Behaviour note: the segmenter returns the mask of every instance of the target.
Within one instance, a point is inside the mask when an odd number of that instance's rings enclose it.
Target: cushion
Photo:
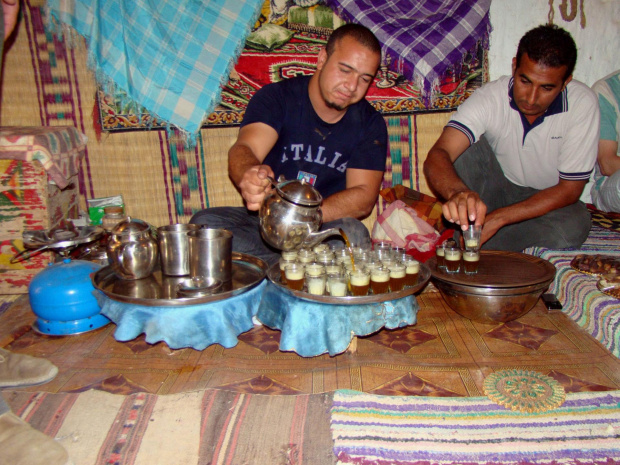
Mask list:
[[[283,27],[269,23],[267,23],[251,33],[246,40],[246,45],[252,48],[263,51],[271,51],[283,45],[290,40],[294,33],[295,32]]]

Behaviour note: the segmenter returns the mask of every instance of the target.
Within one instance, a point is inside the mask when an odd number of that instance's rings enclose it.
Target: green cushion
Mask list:
[[[246,41],[247,46],[263,51],[271,51],[283,45],[290,40],[294,33],[295,32],[277,25],[268,23],[263,25],[249,35]]]

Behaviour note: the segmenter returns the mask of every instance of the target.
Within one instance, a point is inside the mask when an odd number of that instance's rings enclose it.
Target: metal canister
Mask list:
[[[161,268],[163,274],[169,276],[182,276],[190,274],[189,242],[188,233],[200,229],[200,225],[192,224],[173,224],[158,228],[158,239],[160,256]]]
[[[214,278],[224,283],[229,282],[232,278],[232,241],[233,235],[230,231],[223,229],[202,228],[188,233],[189,241],[190,267],[190,277]]]

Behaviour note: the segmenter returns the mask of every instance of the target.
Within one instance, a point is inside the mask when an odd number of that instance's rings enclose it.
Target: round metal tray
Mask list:
[[[426,262],[434,279],[461,286],[471,286],[479,288],[500,289],[508,289],[531,286],[536,286],[540,284],[549,282],[554,278],[556,271],[555,265],[546,260],[530,255],[517,252],[499,251],[488,251],[482,250],[480,259],[478,273],[473,275],[467,275],[461,270],[456,273],[450,273],[437,267],[436,257],[433,257]]]
[[[222,300],[246,292],[256,286],[265,278],[268,267],[267,263],[256,257],[242,253],[232,252],[232,280],[224,284],[213,294],[190,297],[177,297],[177,286],[189,278],[188,276],[165,276],[158,269],[149,277],[137,280],[123,280],[115,274],[109,265],[97,271],[92,277],[93,286],[110,298],[117,301],[148,306],[182,306],[206,303]]]
[[[414,294],[423,288],[430,278],[431,273],[427,265],[420,262],[420,270],[418,276],[418,280],[415,286],[407,286],[402,290],[397,292],[393,292],[377,295],[371,294],[364,296],[354,296],[336,297],[328,295],[316,295],[308,293],[304,291],[297,291],[293,290],[281,283],[281,273],[278,264],[274,264],[268,271],[267,275],[268,279],[281,289],[283,292],[307,301],[346,305],[353,305],[382,302],[394,300]]]

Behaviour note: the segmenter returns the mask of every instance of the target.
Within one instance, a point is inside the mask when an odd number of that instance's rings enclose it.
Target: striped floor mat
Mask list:
[[[38,430],[54,438],[65,447],[74,463],[99,465],[176,464],[183,465],[206,464],[263,464],[330,465],[335,462],[329,430],[329,409],[332,394],[324,394],[293,396],[267,396],[212,389],[169,395],[139,393],[125,396],[92,390],[81,393],[66,393],[58,394],[4,391],[3,395],[13,412]]]
[[[439,464],[532,464],[541,465],[617,463],[620,459],[620,391],[569,394],[561,407],[544,413],[530,414],[514,412],[496,404],[485,397],[460,398],[406,397],[379,396],[349,391],[336,391],[332,408],[331,427],[338,464],[424,465]]]
[[[588,275],[572,269],[570,265],[575,256],[582,254],[596,255],[594,254],[620,256],[620,232],[598,226],[594,224],[586,241],[579,249],[571,249],[555,250],[542,247],[531,247],[524,252],[549,260],[557,269],[556,276],[551,284],[548,292],[555,293],[563,306],[563,311],[574,321],[598,340],[611,352],[620,359],[620,301],[599,291],[597,287],[598,276]]]

